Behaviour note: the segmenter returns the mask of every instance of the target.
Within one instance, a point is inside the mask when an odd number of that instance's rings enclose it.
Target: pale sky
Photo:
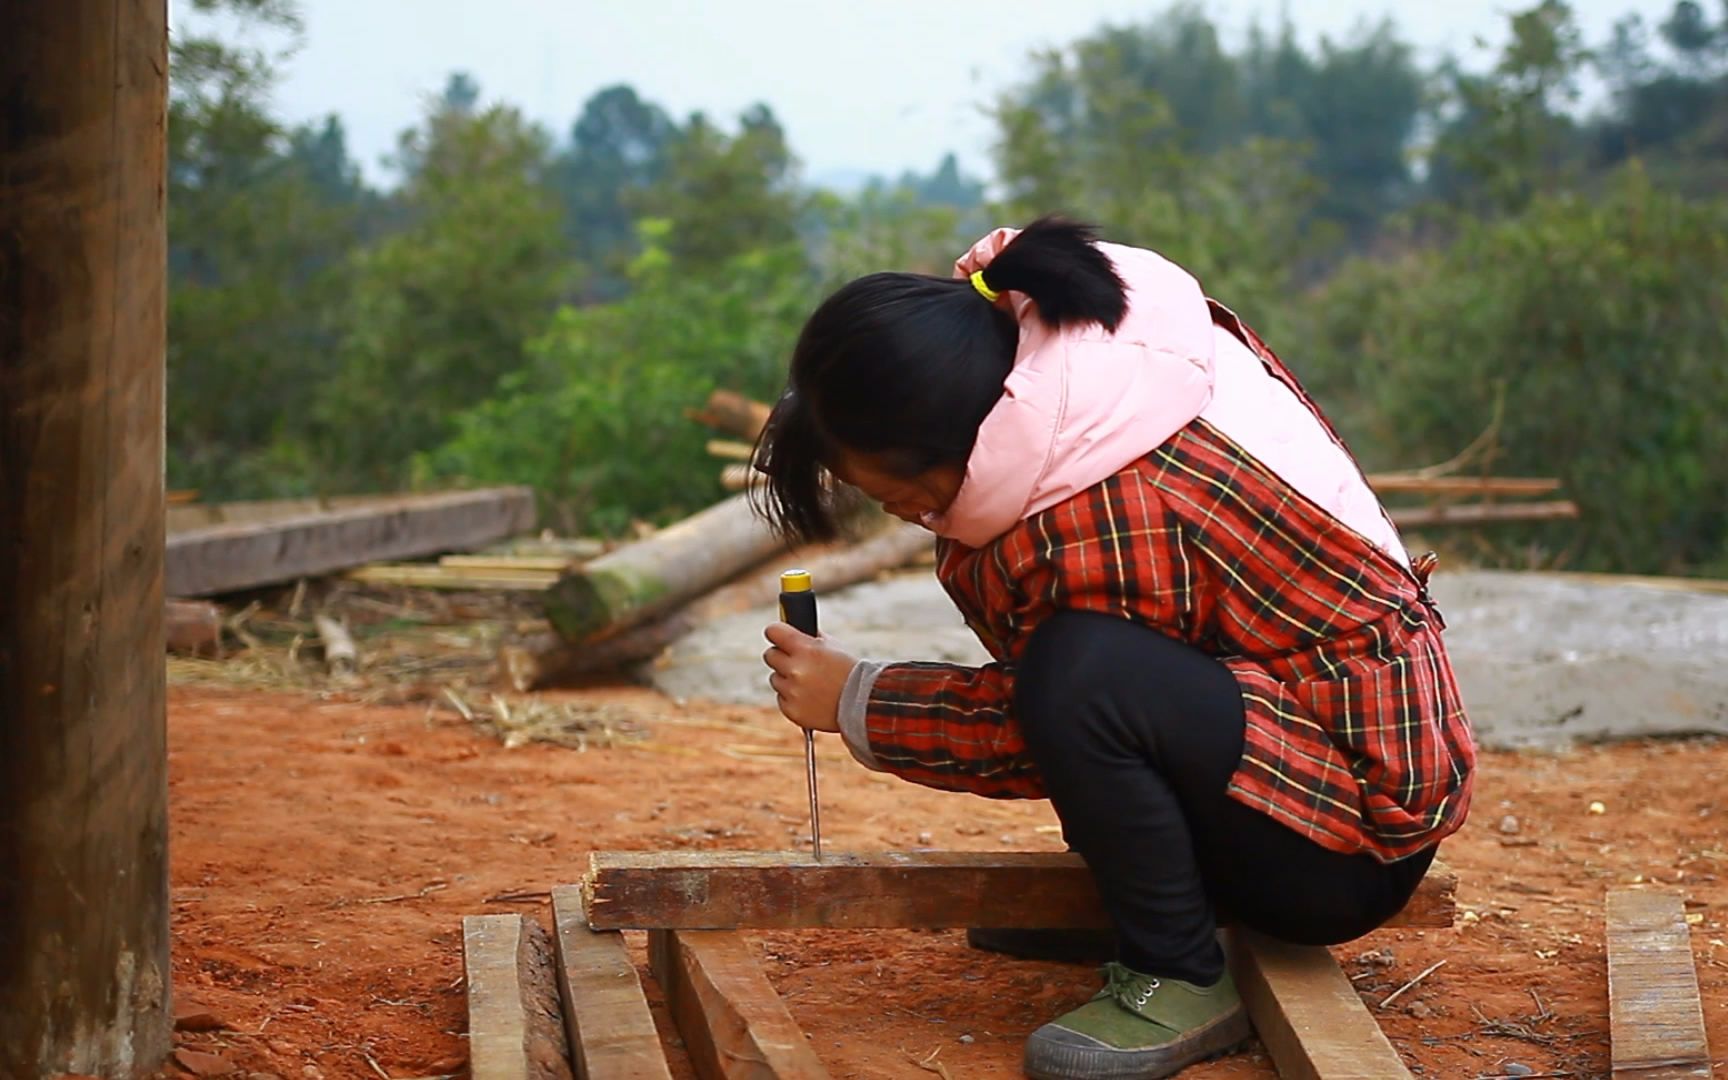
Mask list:
[[[991,126],[981,106],[1025,75],[1028,51],[1070,42],[1102,24],[1140,22],[1168,6],[1158,0],[879,0],[841,4],[811,0],[484,0],[299,0],[306,25],[306,44],[288,63],[276,100],[279,117],[295,123],[338,112],[347,126],[350,150],[375,183],[393,180],[380,162],[453,70],[467,70],[479,81],[485,100],[512,102],[561,139],[592,92],[623,81],[679,118],[699,108],[729,126],[741,109],[766,101],[783,123],[807,178],[818,181],[864,172],[928,171],[951,148],[970,173],[988,175]],[[1305,39],[1346,34],[1358,21],[1391,13],[1428,60],[1448,50],[1468,61],[1485,57],[1475,39],[1502,40],[1508,11],[1531,6],[1535,0],[1229,0],[1204,6],[1236,43],[1256,16],[1271,26],[1285,7]],[[1572,0],[1589,42],[1603,41],[1616,18],[1640,7],[1636,0]],[[1647,22],[1670,5],[1644,5]],[[188,5],[170,2],[176,18]]]

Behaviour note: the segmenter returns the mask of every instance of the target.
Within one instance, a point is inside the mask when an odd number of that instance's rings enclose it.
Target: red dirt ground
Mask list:
[[[176,1035],[180,1048],[219,1055],[241,1076],[293,1078],[444,1077],[466,1075],[460,922],[463,914],[517,910],[547,921],[545,899],[489,900],[578,880],[592,849],[791,848],[807,835],[800,743],[793,729],[768,710],[676,705],[645,689],[601,689],[573,695],[633,711],[651,730],[650,742],[582,752],[539,744],[510,749],[424,707],[368,707],[273,693],[177,688],[170,697],[174,966],[177,1007],[209,1011],[226,1029]],[[1728,1049],[1728,741],[1625,745],[1554,755],[1485,754],[1474,819],[1443,851],[1461,877],[1462,923],[1452,931],[1384,931],[1335,951],[1371,1006],[1438,960],[1446,963],[1377,1016],[1411,1068],[1427,1078],[1495,1077],[1517,1062],[1541,1076],[1606,1077],[1609,1052],[1602,903],[1606,888],[1639,883],[1681,891],[1695,917],[1693,943],[1717,1068]],[[757,938],[768,974],[835,1077],[1015,1078],[1023,1035],[1094,989],[1090,970],[976,955],[957,932],[781,932]],[[1048,805],[988,801],[915,788],[856,768],[831,738],[823,753],[824,839],[834,848],[1058,849]],[[1274,1076],[1257,1046],[1183,1074],[1196,1080]],[[1505,815],[1517,817],[1516,834],[1500,831]]]

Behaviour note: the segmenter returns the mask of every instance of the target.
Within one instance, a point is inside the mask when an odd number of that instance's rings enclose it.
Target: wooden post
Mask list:
[[[150,1073],[169,1047],[164,618],[164,417],[166,0],[56,0],[4,4],[0,34],[0,1076],[97,1075],[114,1078]]]

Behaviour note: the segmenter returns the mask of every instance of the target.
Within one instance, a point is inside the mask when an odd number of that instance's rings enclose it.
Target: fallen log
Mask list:
[[[166,648],[169,653],[199,656],[214,656],[220,653],[222,627],[222,613],[216,605],[206,602],[169,599],[165,603],[165,626]]]
[[[785,543],[754,512],[746,496],[735,496],[637,542],[621,547],[561,576],[543,598],[548,618],[563,639],[578,644],[608,637],[667,613],[786,548]]]
[[[323,646],[325,664],[330,674],[336,677],[347,677],[356,674],[359,666],[359,652],[346,626],[334,618],[322,614],[314,616],[314,624]]]
[[[744,491],[763,482],[766,478],[751,465],[735,463],[723,466],[720,473],[720,482],[724,490],[731,492]]]
[[[692,419],[716,429],[755,442],[766,423],[771,411],[770,406],[750,399],[744,395],[726,389],[717,389],[711,393],[703,409],[690,411],[687,415]]]
[[[577,644],[570,643],[555,633],[534,634],[502,647],[499,654],[501,667],[512,685],[520,693],[571,681],[589,675],[619,670],[652,658],[693,629],[697,621],[689,612],[685,611],[638,626],[599,641]]]
[[[272,521],[216,526],[169,534],[166,545],[166,573],[168,594],[185,597],[206,596],[323,575],[373,562],[411,558],[476,548],[532,527],[535,513],[532,489],[518,487],[408,497]]]
[[[525,692],[601,672],[618,670],[651,659],[708,618],[773,603],[778,593],[780,566],[774,565],[712,592],[675,612],[598,641],[571,643],[558,634],[535,634],[500,649],[501,665],[518,692]],[[896,522],[860,543],[795,561],[810,572],[819,589],[828,592],[865,581],[903,566],[931,550],[933,539],[927,531],[907,523]]]
[[[1110,925],[1085,862],[1077,854],[1013,852],[898,852],[825,854],[821,862],[793,852],[679,852],[593,852],[582,892],[588,924],[595,929],[986,928],[1104,928]],[[1436,862],[1406,907],[1385,925],[1404,927],[1445,927],[1453,924],[1456,876]]]

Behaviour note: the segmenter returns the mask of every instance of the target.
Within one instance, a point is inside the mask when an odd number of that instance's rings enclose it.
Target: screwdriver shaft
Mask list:
[[[817,773],[813,733],[809,728],[804,731],[807,774],[807,782],[810,806],[812,847],[815,861],[821,861],[822,856],[820,818]]]

